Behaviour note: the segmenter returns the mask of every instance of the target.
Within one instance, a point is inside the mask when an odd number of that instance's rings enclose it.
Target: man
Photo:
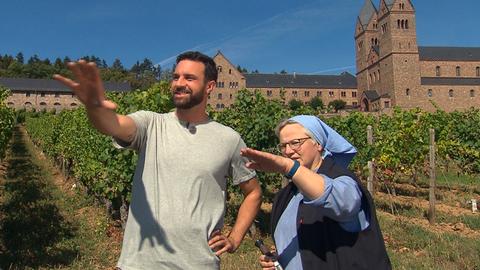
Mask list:
[[[210,120],[205,110],[208,94],[214,89],[218,75],[214,61],[209,57],[198,52],[187,52],[177,56],[177,63],[171,84],[172,99],[176,107],[174,112],[163,114],[153,112],[141,111],[125,116],[114,113],[117,104],[105,99],[104,90],[98,71],[94,63],[88,63],[82,60],[68,65],[75,77],[76,82],[56,74],[54,78],[71,88],[86,108],[88,117],[94,127],[104,134],[112,136],[120,147],[129,147],[139,151],[139,158],[134,177],[130,210],[125,230],[121,256],[117,265],[121,270],[140,269],[219,269],[219,256],[225,252],[233,252],[237,249],[251,224],[259,208],[261,199],[261,190],[254,171],[245,167],[246,159],[240,156],[240,150],[246,146],[239,134],[227,127]],[[234,184],[238,184],[244,194],[244,200],[239,210],[236,222],[228,236],[221,234],[225,209],[226,177],[231,177]]]

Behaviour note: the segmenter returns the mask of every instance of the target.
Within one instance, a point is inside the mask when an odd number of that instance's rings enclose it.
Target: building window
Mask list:
[[[230,99],[233,99],[233,94],[230,94]]]
[[[295,90],[293,91],[292,92],[293,96],[296,97],[297,97],[298,94],[296,90]]]
[[[461,71],[460,66],[457,66],[456,69],[456,76],[461,76]]]
[[[217,69],[218,73],[221,73],[222,71],[222,66],[218,66]]]
[[[272,90],[267,90],[267,96],[272,96]]]
[[[354,101],[353,103],[352,101],[352,106],[355,107],[359,106],[358,105],[358,103]]]
[[[232,69],[229,69],[229,74],[232,74]]]
[[[405,92],[406,96],[410,96],[410,90],[408,87]]]
[[[436,76],[441,76],[441,71],[440,66],[436,66]]]
[[[317,97],[321,97],[322,93],[321,91],[317,91],[316,95]]]
[[[235,82],[235,88],[238,88],[238,82]]]
[[[221,88],[224,88],[224,82],[221,82]]]
[[[344,91],[341,92],[341,97],[346,97],[346,92]]]
[[[311,92],[308,91],[304,91],[304,95],[305,97],[309,97],[309,93]]]
[[[334,91],[329,91],[329,97],[333,97],[334,95]]]
[[[384,106],[385,108],[389,108],[390,106],[390,102],[388,101],[384,101]]]
[[[427,94],[428,97],[432,97],[433,95],[432,89],[428,89]]]
[[[30,92],[26,92],[25,96],[26,94],[26,97],[30,97],[31,93]]]
[[[78,105],[75,103],[71,103],[70,106],[72,107],[76,107]]]
[[[357,97],[357,92],[353,91],[352,94],[352,96],[353,98]]]
[[[208,99],[212,98],[211,97],[210,92],[208,95]]]
[[[453,97],[454,95],[454,90],[452,89],[450,89],[448,93],[449,93],[449,97]]]
[[[471,89],[470,92],[470,97],[473,97],[471,98],[475,97],[475,90]]]
[[[220,104],[217,103],[216,105],[216,109],[220,109],[221,105],[220,107]]]
[[[480,77],[480,67],[476,67],[476,76],[479,77]]]
[[[217,95],[217,99],[221,100],[222,98],[222,93],[220,93]]]
[[[59,93],[55,93],[55,97],[60,97],[60,94]]]
[[[41,97],[45,97],[45,93],[42,92],[41,95]]]
[[[72,93],[71,97],[74,98],[75,98],[75,94]]]

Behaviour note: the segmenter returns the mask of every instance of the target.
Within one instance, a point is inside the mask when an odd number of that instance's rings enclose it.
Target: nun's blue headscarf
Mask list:
[[[308,115],[299,115],[288,119],[301,125],[306,129],[313,135],[316,142],[321,145],[324,150],[323,157],[330,155],[333,159],[335,163],[346,168],[347,168],[349,164],[355,155],[357,151],[353,145],[352,145],[344,138],[333,129],[318,118],[314,116]]]

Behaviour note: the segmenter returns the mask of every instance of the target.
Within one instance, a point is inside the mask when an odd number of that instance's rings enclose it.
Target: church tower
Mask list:
[[[380,0],[380,5],[377,11],[369,17],[366,29],[359,31],[359,24],[370,14],[373,6],[371,0],[366,0],[357,21],[355,40],[357,44],[357,80],[358,90],[362,99],[362,92],[375,93],[375,97],[385,99],[381,107],[400,106],[404,108],[413,108],[419,106],[420,92],[420,68],[418,48],[416,37],[416,29],[415,10],[410,0]],[[358,42],[370,40],[368,47],[358,52]],[[360,104],[363,110],[370,110],[368,105],[363,99]],[[368,32],[370,25],[372,33]]]
[[[369,65],[368,61],[368,57],[373,46],[378,45],[378,34],[377,11],[371,0],[366,0],[364,5],[357,19],[355,31],[356,68],[357,72],[356,74],[357,82],[358,96],[361,97],[364,91],[370,90],[370,87],[368,79],[368,71],[367,69]],[[366,111],[366,108],[362,109]]]

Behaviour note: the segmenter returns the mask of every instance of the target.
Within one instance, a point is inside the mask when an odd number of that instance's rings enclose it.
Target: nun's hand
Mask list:
[[[249,159],[250,161],[246,163],[246,167],[256,170],[267,172],[274,172],[279,173],[286,174],[292,165],[293,161],[287,158],[269,153],[248,148],[243,148],[245,149],[241,149],[241,155]]]

